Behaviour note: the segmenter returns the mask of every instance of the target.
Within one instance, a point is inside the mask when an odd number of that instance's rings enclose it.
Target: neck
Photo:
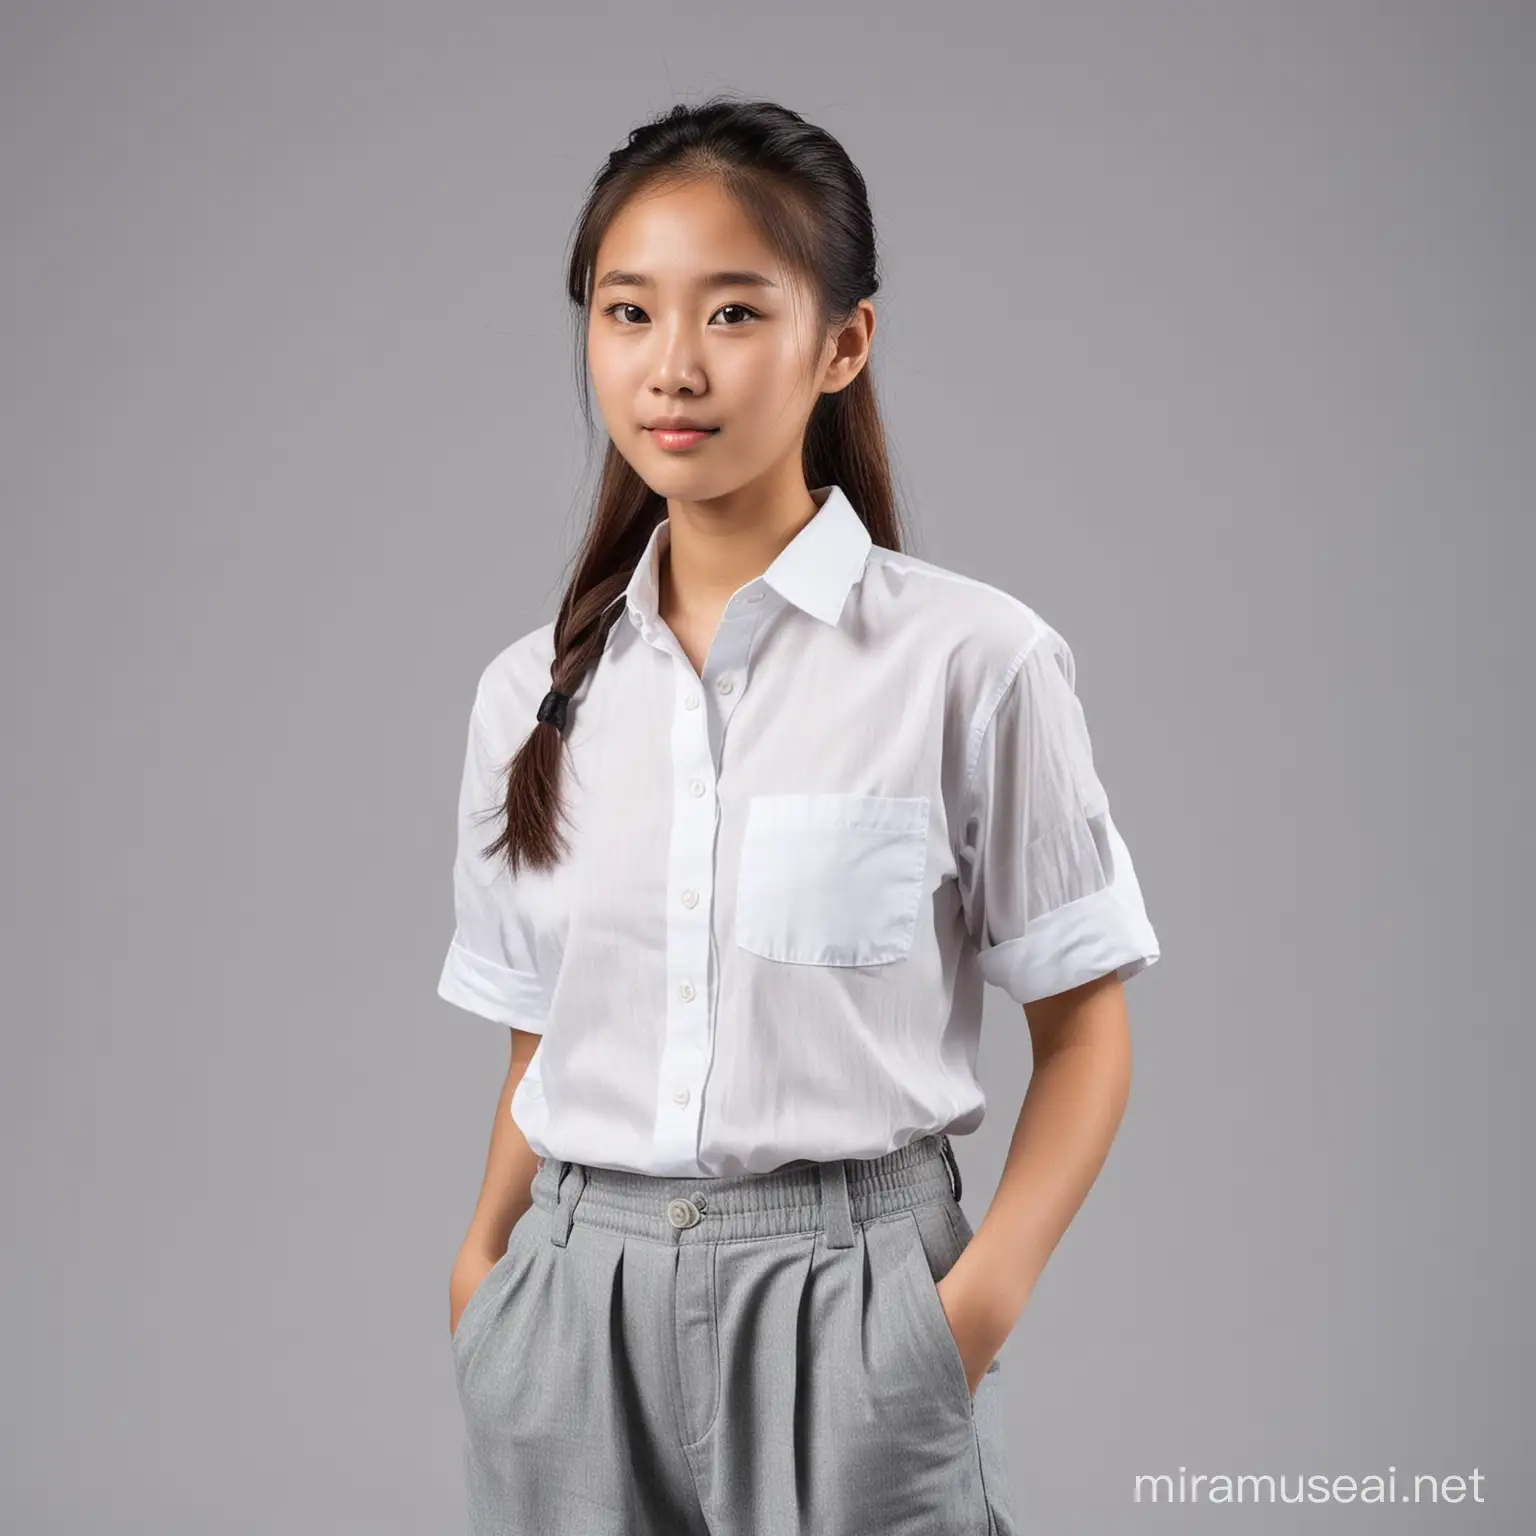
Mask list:
[[[746,488],[727,497],[702,503],[668,499],[668,536],[659,564],[662,617],[717,612],[740,587],[760,576],[817,512],[818,505],[800,476],[796,484],[765,498],[759,488]]]

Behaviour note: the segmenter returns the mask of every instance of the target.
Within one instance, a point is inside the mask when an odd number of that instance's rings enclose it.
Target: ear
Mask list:
[[[823,393],[837,393],[848,386],[868,362],[876,321],[873,305],[867,300],[862,300],[846,324],[833,335],[834,351],[824,371],[821,388]]]

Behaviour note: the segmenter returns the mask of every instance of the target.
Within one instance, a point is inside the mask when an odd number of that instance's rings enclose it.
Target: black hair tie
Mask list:
[[[567,707],[571,695],[552,689],[546,694],[539,707],[537,715],[538,722],[554,724],[557,730],[565,731]]]

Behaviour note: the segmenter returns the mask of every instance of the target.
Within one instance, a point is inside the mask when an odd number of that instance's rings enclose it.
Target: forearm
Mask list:
[[[973,1261],[988,1275],[1003,1302],[1021,1311],[1049,1257],[1085,1199],[1106,1158],[1122,1118],[1129,1091],[1130,1049],[1122,999],[1117,987],[1082,1003],[1072,1025],[1050,1049],[1038,1052],[996,1193],[972,1240]]]
[[[532,1054],[527,1035],[513,1039],[511,1063],[498,1098],[482,1184],[463,1245],[498,1259],[505,1251],[512,1228],[532,1203],[530,1187],[538,1166],[538,1159],[510,1114],[511,1099],[523,1077]]]

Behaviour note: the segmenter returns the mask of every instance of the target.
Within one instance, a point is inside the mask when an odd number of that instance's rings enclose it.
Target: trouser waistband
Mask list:
[[[531,1184],[532,1202],[552,1216],[551,1242],[564,1247],[574,1224],[680,1244],[825,1231],[828,1247],[852,1246],[854,1224],[939,1199],[961,1199],[960,1170],[947,1134],[935,1132],[875,1159],[847,1159],[792,1164],[766,1173],[746,1173],[713,1177],[659,1176],[587,1165],[557,1158],[545,1159]]]

